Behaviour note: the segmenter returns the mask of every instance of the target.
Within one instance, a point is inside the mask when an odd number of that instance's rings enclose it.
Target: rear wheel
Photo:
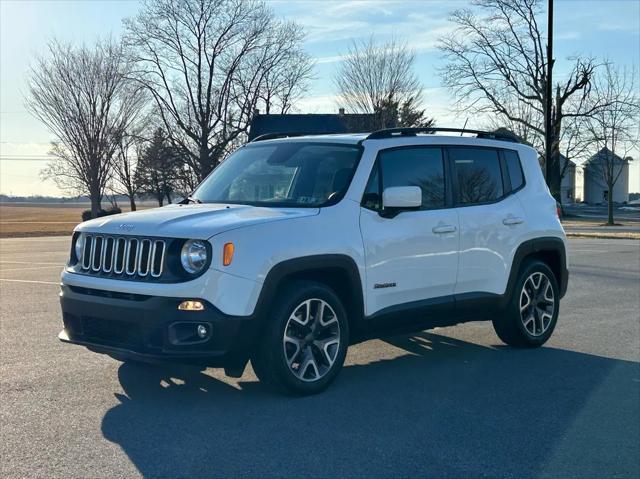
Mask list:
[[[252,365],[256,374],[261,382],[295,394],[312,394],[322,391],[333,381],[342,367],[346,354],[349,332],[345,309],[337,295],[329,288],[323,284],[306,281],[301,281],[290,284],[278,298],[267,319],[266,332],[252,358]]]
[[[557,321],[559,310],[559,290],[556,278],[551,270],[545,263],[538,261],[531,261],[524,264],[518,276],[512,296],[505,312],[494,319],[493,324],[495,331],[502,341],[509,345],[521,347],[538,347],[545,343],[553,332]]]

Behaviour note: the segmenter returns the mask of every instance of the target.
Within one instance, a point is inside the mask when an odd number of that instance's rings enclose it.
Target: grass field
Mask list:
[[[0,237],[54,236],[59,235],[70,235],[76,225],[81,222],[81,213],[89,207],[85,205],[62,205],[56,204],[48,205],[6,204],[0,205]],[[123,212],[130,210],[123,208]]]

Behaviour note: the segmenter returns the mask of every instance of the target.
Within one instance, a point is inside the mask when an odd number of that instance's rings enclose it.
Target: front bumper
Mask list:
[[[93,351],[107,354],[122,359],[131,359],[151,361],[174,361],[235,370],[244,368],[257,334],[257,318],[250,316],[233,316],[225,315],[204,299],[205,309],[201,311],[181,311],[177,309],[181,301],[194,298],[175,298],[123,293],[85,288],[63,284],[61,288],[60,299],[63,316],[64,329],[58,336],[61,341],[81,345]],[[209,335],[203,338],[187,334],[191,329],[195,332],[198,325],[205,325]]]

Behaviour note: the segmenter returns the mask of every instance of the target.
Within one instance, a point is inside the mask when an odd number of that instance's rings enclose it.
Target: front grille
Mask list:
[[[89,274],[112,275],[125,277],[158,278],[162,275],[165,262],[165,254],[167,246],[164,240],[157,239],[86,234],[84,238],[84,247],[80,264],[82,271]]]

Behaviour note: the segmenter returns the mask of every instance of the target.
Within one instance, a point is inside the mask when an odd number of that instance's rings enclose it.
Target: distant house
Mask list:
[[[572,161],[567,159],[564,155],[560,155],[560,167],[564,174],[561,181],[561,204],[567,204],[574,203],[576,195],[576,164]]]
[[[374,131],[378,129],[375,114],[345,114],[344,109],[340,108],[338,114],[261,114],[257,110],[254,116],[249,129],[249,141],[264,134],[285,133],[324,134],[345,133],[358,133]]]
[[[607,202],[610,194],[614,203],[624,203],[628,201],[629,194],[628,190],[629,184],[629,161],[627,158],[623,159],[616,155],[613,156],[615,174],[620,173],[611,193],[609,191],[602,170],[608,158],[612,158],[612,152],[606,148],[604,148],[590,158],[583,164],[584,178],[584,201],[590,204],[598,204]]]

